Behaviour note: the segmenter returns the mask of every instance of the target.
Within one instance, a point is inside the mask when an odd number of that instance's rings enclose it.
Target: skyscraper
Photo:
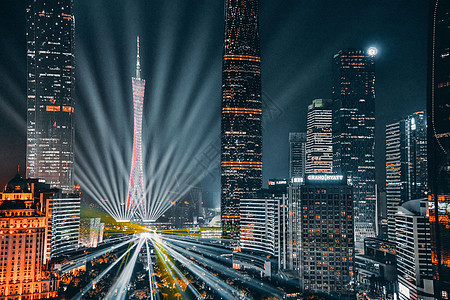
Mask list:
[[[433,296],[434,291],[433,286],[433,272],[431,263],[430,226],[426,211],[427,207],[426,198],[407,201],[400,206],[395,217],[396,228],[395,232],[396,238],[397,272],[399,292],[399,300],[405,300],[414,299],[431,300],[435,299]]]
[[[290,162],[289,167],[289,173],[290,179],[295,178],[303,178],[305,174],[306,166],[306,133],[302,132],[290,132],[289,135],[290,150],[289,157]]]
[[[356,252],[364,252],[363,242],[365,237],[375,237],[375,210],[376,204],[374,152],[375,142],[374,136],[375,130],[375,80],[374,57],[366,54],[364,50],[349,49],[339,51],[333,58],[333,78],[332,93],[334,109],[333,120],[333,148],[334,153],[333,166],[334,171],[345,175],[354,188],[355,230],[355,246]]]
[[[299,223],[298,233],[299,237],[299,274],[301,287],[304,291],[317,292],[323,292],[341,296],[352,296],[353,294],[351,282],[353,278],[354,268],[354,241],[352,187],[347,185],[344,176],[331,174],[308,174],[304,185],[300,187],[300,201],[298,205]]]
[[[450,206],[450,78],[450,1],[446,0],[433,0],[430,31],[430,37],[427,112],[428,130],[428,168],[430,193],[429,200],[433,202],[430,212],[430,219],[432,239],[432,260],[435,267],[435,277],[438,283],[435,297],[450,298],[450,243],[450,210],[445,208]]]
[[[127,220],[134,216],[136,212],[142,220],[148,218],[147,206],[144,197],[144,188],[143,184],[144,180],[143,172],[142,151],[142,123],[143,105],[145,89],[145,80],[141,78],[140,58],[139,49],[139,37],[137,37],[137,53],[136,76],[132,78],[134,117],[134,129],[133,142],[132,163],[129,184],[127,204],[126,205],[125,220]]]
[[[332,125],[332,113],[331,100],[327,99],[316,99],[308,106],[307,121],[307,131],[306,154],[306,173],[331,173],[333,165]]]
[[[74,154],[73,150],[74,136],[74,68],[75,64],[74,51],[74,27],[73,4],[72,0],[51,1],[35,0],[28,0],[26,9],[27,63],[28,76],[27,87],[27,178],[42,178],[53,187],[61,188],[63,192],[71,192],[73,188],[73,176]]]
[[[427,158],[426,121],[424,111],[419,111],[397,122],[386,125],[386,188],[387,206],[388,228],[388,235],[390,240],[394,240],[395,236],[395,217],[398,205],[410,200],[426,197],[427,191]]]
[[[418,111],[409,116],[409,120],[411,128],[410,133],[410,181],[411,199],[417,199],[425,197],[428,193],[428,167],[427,144],[427,121],[426,112],[422,111]]]
[[[258,192],[256,197],[247,199],[245,198],[241,199],[240,208],[240,241],[239,245],[242,253],[252,253],[254,258],[259,257],[263,257],[262,261],[266,261],[268,257],[274,261],[276,258],[278,270],[286,269],[289,261],[288,255],[292,246],[292,236],[293,232],[291,218],[294,213],[289,202],[288,193],[288,180],[283,179],[279,180],[276,179],[268,181],[269,187]],[[260,260],[254,259],[257,265],[262,265]]]
[[[395,215],[397,212],[397,208],[400,203],[411,200],[408,194],[407,183],[409,166],[408,165],[408,148],[409,124],[405,119],[401,121],[386,125],[386,199],[388,223],[388,236],[390,240],[395,241]]]
[[[262,187],[262,112],[261,87],[260,43],[258,29],[258,0],[225,0],[225,26],[222,81],[222,109],[221,132],[221,198],[222,232],[224,237],[237,238],[239,233],[239,204],[241,198],[253,194]]]

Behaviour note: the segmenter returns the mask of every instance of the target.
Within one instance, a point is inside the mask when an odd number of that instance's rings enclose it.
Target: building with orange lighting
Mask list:
[[[347,184],[344,175],[324,173],[320,174],[308,174],[305,179],[305,184],[293,189],[290,195],[292,203],[297,201],[298,213],[298,244],[298,266],[294,266],[298,271],[301,290],[306,292],[323,293],[330,294],[338,299],[353,298],[354,294],[353,286],[354,272],[354,212],[353,187]]]
[[[57,296],[58,280],[48,271],[48,262],[50,258],[52,207],[53,190],[49,190],[49,185],[43,183],[38,180],[24,180],[18,173],[7,185],[0,196],[0,299],[47,299]]]
[[[240,199],[253,195],[262,187],[262,114],[261,81],[260,46],[258,23],[258,0],[252,0],[240,1],[228,0],[225,3],[225,31],[222,76],[222,107],[221,134],[221,202],[222,232],[224,237],[235,239],[239,238],[239,226],[240,218],[239,213]]]
[[[450,299],[450,176],[450,48],[450,0],[434,0],[430,16],[431,23],[429,35],[430,39],[429,48],[429,62],[427,106],[428,140],[428,171],[429,177],[428,182],[430,190],[429,199],[431,208],[430,213],[431,237],[435,283],[435,297],[439,299]]]

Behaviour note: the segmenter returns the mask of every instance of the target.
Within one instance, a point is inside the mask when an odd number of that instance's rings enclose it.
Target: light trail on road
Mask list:
[[[71,300],[78,300],[82,298],[89,290],[95,286],[95,284],[99,282],[112,268],[130,252],[136,245],[137,244],[133,244],[133,246],[128,249],[118,258],[111,264],[99,275],[93,280],[79,293]]]

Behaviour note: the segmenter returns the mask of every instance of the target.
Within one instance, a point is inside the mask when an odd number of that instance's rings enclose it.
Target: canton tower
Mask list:
[[[224,238],[238,239],[240,226],[240,199],[251,196],[262,187],[262,112],[261,87],[260,42],[258,28],[258,0],[225,0],[225,24],[222,81],[222,100],[221,139],[221,202],[222,234]]]
[[[134,217],[135,212],[143,218],[146,216],[146,208],[144,196],[144,189],[143,184],[144,180],[143,175],[142,148],[142,123],[143,105],[145,89],[145,80],[141,78],[140,58],[139,49],[139,37],[137,37],[137,53],[136,76],[132,78],[133,99],[134,115],[134,133],[133,142],[132,163],[130,177],[126,210],[126,218]]]

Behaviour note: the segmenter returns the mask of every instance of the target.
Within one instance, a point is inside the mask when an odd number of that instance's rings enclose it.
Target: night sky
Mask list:
[[[218,169],[220,141],[221,65],[223,30],[223,1],[203,0],[119,0],[75,0],[76,36],[76,119],[76,159],[90,157],[103,141],[113,140],[119,149],[117,156],[125,161],[125,171],[131,158],[132,120],[131,80],[135,67],[136,35],[141,37],[142,76],[146,81],[144,139],[149,173],[171,178],[182,172],[190,172],[201,177],[209,206],[218,206],[220,178]],[[263,171],[265,183],[270,178],[288,177],[288,131],[306,131],[306,107],[314,98],[330,98],[332,55],[341,49],[377,47],[376,68],[376,159],[378,184],[384,184],[384,129],[386,124],[416,111],[426,109],[426,83],[428,0],[377,0],[308,1],[298,0],[284,1],[260,0],[260,24],[264,113]],[[25,1],[3,0],[0,15],[0,185],[4,186],[9,178],[15,175],[17,164],[21,164],[24,175],[26,140],[26,76]],[[103,163],[94,161],[90,168],[102,168]],[[77,174],[91,171],[82,164]],[[208,162],[204,169],[198,161]],[[93,139],[85,139],[87,131]],[[171,171],[162,171],[167,165]]]

